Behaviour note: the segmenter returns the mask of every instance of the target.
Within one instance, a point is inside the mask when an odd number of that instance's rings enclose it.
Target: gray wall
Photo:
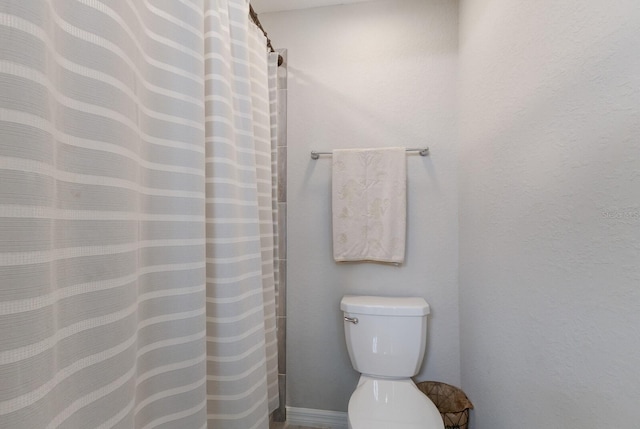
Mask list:
[[[419,379],[441,380],[456,384],[460,381],[458,296],[457,283],[457,166],[456,137],[457,3],[447,0],[391,0],[260,15],[261,20],[276,46],[288,48],[288,203],[287,362],[288,406],[344,412],[357,379],[346,354],[339,302],[344,294],[418,295],[424,297],[432,305],[427,358]],[[330,202],[331,158],[311,161],[309,151],[342,148],[401,146],[414,147],[431,146],[432,156],[428,158],[412,155],[408,157],[408,239],[406,265],[399,267],[365,264],[338,265],[332,260]]]
[[[637,427],[640,420],[640,340],[640,7],[637,0],[536,1],[468,0],[462,2],[460,49],[460,273],[462,368],[462,385],[476,404],[474,429],[600,428]]]

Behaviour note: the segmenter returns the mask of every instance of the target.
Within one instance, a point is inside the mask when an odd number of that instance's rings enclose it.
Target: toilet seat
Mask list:
[[[442,418],[437,408],[415,385],[411,379],[392,380],[388,379],[376,379],[362,375],[357,388],[351,396],[348,407],[349,429],[444,429]]]

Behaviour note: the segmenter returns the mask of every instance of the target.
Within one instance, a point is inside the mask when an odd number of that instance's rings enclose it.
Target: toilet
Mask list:
[[[444,424],[438,410],[431,400],[418,389],[411,378],[419,372],[426,348],[427,316],[430,311],[428,303],[422,298],[362,296],[343,296],[340,307],[344,314],[344,325],[347,349],[354,369],[361,374],[358,384],[349,401],[348,408],[348,429],[444,429]]]

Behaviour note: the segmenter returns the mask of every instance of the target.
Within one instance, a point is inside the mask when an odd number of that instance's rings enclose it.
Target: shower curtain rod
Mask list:
[[[428,156],[429,154],[429,149],[430,148],[427,147],[423,148],[406,148],[406,152],[419,152],[419,155],[424,156]],[[334,152],[329,152],[311,151],[311,157],[314,161],[315,160],[319,159],[320,155],[332,155],[333,153]]]
[[[276,52],[272,45],[271,41],[268,36],[259,19],[251,4],[250,5],[249,14],[254,24],[262,31],[264,35],[267,39],[267,46],[270,50],[270,52],[274,53]],[[284,61],[282,55],[278,54],[278,67],[282,65]]]

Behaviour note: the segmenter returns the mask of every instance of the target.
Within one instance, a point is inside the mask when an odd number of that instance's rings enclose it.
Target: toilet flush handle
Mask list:
[[[352,317],[354,318],[345,316],[344,319],[345,322],[349,322],[354,324],[358,324],[358,318]]]

